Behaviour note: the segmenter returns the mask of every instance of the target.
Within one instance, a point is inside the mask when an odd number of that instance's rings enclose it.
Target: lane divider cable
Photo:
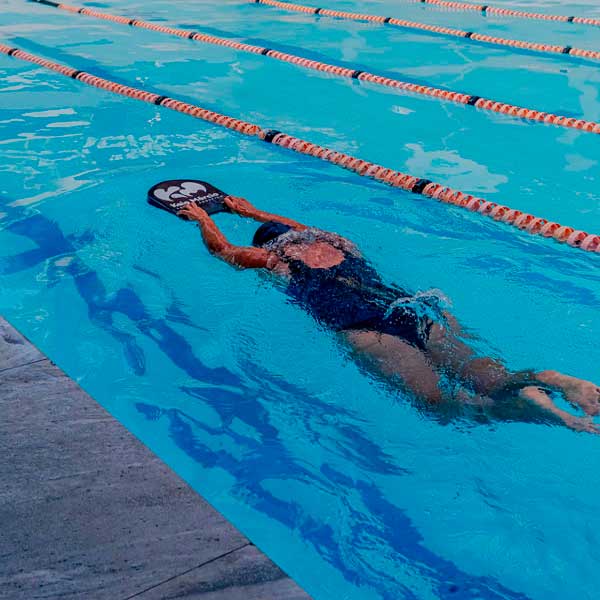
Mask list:
[[[533,51],[540,53],[575,56],[583,59],[600,60],[600,51],[582,49],[569,46],[549,44],[504,38],[459,29],[421,23],[390,17],[320,8],[275,0],[246,0],[249,2],[273,7],[288,11],[292,11],[321,16],[391,25],[407,29],[414,29],[442,35],[466,39],[477,42],[488,44]]]
[[[483,15],[496,15],[504,17],[508,17],[570,23],[594,26],[600,26],[600,18],[595,18],[572,16],[549,14],[492,6],[485,4],[477,4],[465,2],[446,0],[404,0],[408,2],[425,4],[445,9],[477,12]]]
[[[258,125],[166,96],[125,85],[81,71],[4,44],[0,44],[0,53],[20,60],[29,62],[78,81],[110,92],[173,110],[302,154],[314,157],[351,171],[357,174],[420,196],[458,207],[503,223],[533,235],[542,236],[588,252],[600,253],[600,235],[585,232],[462,192],[427,179],[404,173],[321,146],[274,129],[265,129]]]
[[[29,0],[37,3],[55,7],[73,14],[80,14],[100,19],[188,39],[203,43],[221,46],[286,62],[302,68],[311,69],[339,77],[356,79],[360,81],[433,98],[443,101],[453,102],[508,116],[592,133],[600,134],[600,124],[593,121],[558,115],[534,109],[526,108],[474,95],[423,85],[407,82],[393,78],[381,76],[363,70],[348,68],[326,63],[264,47],[239,42],[229,39],[206,34],[195,31],[176,28],[132,18],[104,13],[94,9],[63,4],[47,0]]]

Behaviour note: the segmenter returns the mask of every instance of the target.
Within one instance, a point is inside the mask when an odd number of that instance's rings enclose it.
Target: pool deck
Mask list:
[[[2,453],[0,497],[0,598],[13,600],[47,598],[92,598],[96,600],[160,599],[247,600],[311,600],[304,592],[245,537],[18,332],[0,316],[0,449]]]

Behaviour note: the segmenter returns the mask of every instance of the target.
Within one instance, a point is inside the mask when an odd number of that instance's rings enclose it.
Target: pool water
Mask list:
[[[238,527],[317,600],[475,599],[596,599],[600,566],[600,439],[555,426],[517,422],[478,424],[463,418],[444,422],[362,372],[335,340],[257,272],[234,270],[206,253],[196,228],[146,205],[146,190],[161,179],[202,178],[267,210],[346,235],[357,242],[386,279],[416,291],[442,290],[481,353],[503,358],[511,368],[555,369],[599,382],[599,257],[535,237],[466,212],[384,186],[338,168],[161,108],[94,89],[31,64],[2,56],[0,65],[0,312]],[[600,232],[598,175],[600,141],[595,135],[537,124],[313,72],[262,57],[118,25],[17,0],[0,0],[0,41],[106,78],[189,101],[591,232]],[[558,113],[600,121],[598,63],[559,56],[547,56],[377,25],[292,13],[240,1],[87,2],[104,11],[247,40],[334,63]],[[400,17],[508,37],[600,49],[600,29],[569,24],[490,17],[388,0],[330,1],[327,6]],[[600,18],[597,2],[494,0],[495,5]],[[235,243],[248,243],[255,226],[227,215],[217,220]]]

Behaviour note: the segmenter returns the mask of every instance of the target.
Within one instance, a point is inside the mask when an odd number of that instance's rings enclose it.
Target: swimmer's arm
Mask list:
[[[231,265],[242,268],[271,268],[274,257],[270,252],[260,248],[246,247],[236,246],[230,243],[224,235],[218,228],[210,216],[202,209],[194,204],[190,204],[178,214],[190,220],[198,222],[202,235],[204,241],[209,251]]]
[[[275,221],[287,225],[293,229],[300,231],[307,229],[307,226],[288,218],[257,209],[249,202],[243,198],[232,196],[225,197],[225,204],[229,207],[231,211],[243,217],[250,218],[259,222]]]

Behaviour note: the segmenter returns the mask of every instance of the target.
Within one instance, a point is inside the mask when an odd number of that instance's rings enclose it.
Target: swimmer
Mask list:
[[[179,216],[198,223],[206,246],[213,255],[238,268],[266,270],[281,279],[289,296],[323,326],[337,334],[361,366],[395,386],[400,386],[423,405],[432,408],[459,407],[481,419],[559,422],[574,430],[599,433],[598,427],[590,418],[600,414],[600,389],[592,383],[552,371],[510,371],[498,360],[479,356],[464,340],[465,336],[455,318],[441,307],[441,303],[431,294],[413,295],[396,286],[386,284],[352,242],[336,234],[309,227],[296,221],[257,209],[243,198],[223,195],[224,208],[233,213],[262,223],[256,231],[251,247],[236,246],[229,242],[206,211],[196,203],[190,202],[177,212]],[[587,416],[577,416],[560,407],[552,397],[557,394]]]

